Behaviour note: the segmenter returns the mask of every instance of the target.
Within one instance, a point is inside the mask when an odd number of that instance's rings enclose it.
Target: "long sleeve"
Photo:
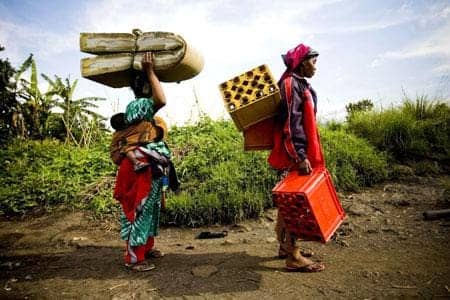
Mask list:
[[[286,147],[289,154],[294,161],[298,162],[303,160],[306,158],[307,140],[305,131],[303,125],[303,97],[305,85],[299,80],[293,77],[291,89],[291,102],[288,104],[286,92],[285,81],[282,82],[280,88],[281,96],[284,101],[282,101],[282,119],[289,123],[289,131],[284,130],[284,141],[288,144]],[[289,149],[293,149],[293,151],[289,151]],[[293,145],[290,148],[289,144]]]

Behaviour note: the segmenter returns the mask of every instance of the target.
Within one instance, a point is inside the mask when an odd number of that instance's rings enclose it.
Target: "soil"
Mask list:
[[[410,177],[406,180],[381,185],[356,193],[338,195],[348,217],[327,244],[316,242],[303,242],[301,246],[314,252],[313,260],[325,262],[326,270],[320,273],[294,273],[285,271],[285,261],[277,258],[278,248],[274,232],[276,212],[273,208],[260,218],[233,225],[221,225],[198,228],[162,228],[156,246],[167,254],[163,258],[153,259],[156,269],[143,273],[136,273],[125,268],[123,264],[123,242],[119,240],[119,227],[116,218],[98,220],[86,211],[56,211],[38,216],[27,216],[19,219],[3,218],[0,222],[0,298],[6,299],[347,299],[450,298],[450,219],[425,221],[422,214],[427,210],[449,208],[448,192],[443,192],[449,185],[450,176],[433,177]],[[202,231],[219,232],[228,231],[227,236],[211,239],[196,239],[197,235]]]

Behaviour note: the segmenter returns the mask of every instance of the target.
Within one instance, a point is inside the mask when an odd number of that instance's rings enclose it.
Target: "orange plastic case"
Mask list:
[[[344,211],[339,201],[328,170],[324,168],[315,170],[309,175],[299,175],[297,170],[291,172],[272,189],[273,200],[285,222],[287,229],[299,239],[304,240],[320,241],[324,243],[329,241],[346,216]]]
[[[273,117],[264,120],[253,125],[244,130],[244,151],[265,150],[269,150],[273,148],[273,133],[275,125],[275,118]]]

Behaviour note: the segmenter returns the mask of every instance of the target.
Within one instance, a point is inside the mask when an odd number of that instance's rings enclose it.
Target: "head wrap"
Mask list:
[[[286,54],[282,55],[283,62],[286,66],[286,69],[280,79],[280,82],[296,69],[300,64],[304,60],[309,58],[314,57],[319,55],[319,53],[308,46],[303,44],[300,44],[294,48],[289,50]]]

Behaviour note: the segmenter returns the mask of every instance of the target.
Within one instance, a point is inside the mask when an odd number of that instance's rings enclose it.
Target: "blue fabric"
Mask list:
[[[129,125],[143,120],[152,122],[155,111],[154,108],[154,100],[151,98],[136,98],[129,103],[126,108],[125,113],[125,122]]]

